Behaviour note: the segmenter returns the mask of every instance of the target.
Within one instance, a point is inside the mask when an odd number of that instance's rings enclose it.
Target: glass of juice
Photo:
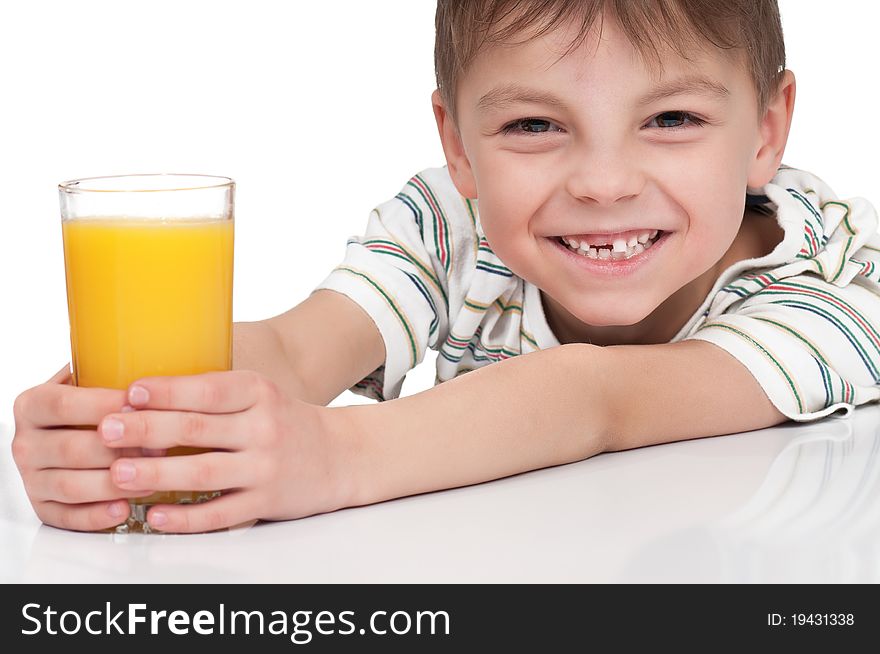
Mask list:
[[[235,183],[230,178],[204,175],[150,174],[81,179],[59,184],[74,385],[80,386],[125,389],[138,378],[150,376],[189,375],[232,369],[232,304]],[[211,492],[182,490],[130,499],[130,519],[118,527],[116,532],[150,532],[145,513],[154,504],[203,502],[219,495],[220,489]],[[205,450],[179,447],[168,449],[168,456],[191,455]]]

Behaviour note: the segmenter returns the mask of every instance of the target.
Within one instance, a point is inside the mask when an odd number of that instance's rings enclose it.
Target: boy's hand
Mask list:
[[[150,495],[150,490],[123,490],[112,483],[109,467],[120,456],[140,452],[107,448],[96,432],[96,426],[107,413],[126,410],[125,391],[99,388],[80,388],[72,385],[70,369],[66,366],[48,381],[24,392],[16,398],[14,406],[15,432],[12,443],[13,457],[20,472],[29,498],[38,517],[48,525],[80,531],[92,531],[113,527],[125,521],[130,513],[126,498]]]
[[[229,527],[256,519],[282,520],[335,510],[346,505],[348,481],[341,469],[347,458],[339,450],[338,430],[329,431],[326,416],[330,409],[286,397],[270,379],[248,369],[188,376],[143,378],[130,386],[127,400],[137,411],[107,415],[101,422],[98,433],[107,446],[114,449],[136,447],[162,449],[180,446],[213,449],[206,453],[154,458],[116,458],[111,465],[112,481],[124,492],[179,490],[225,491],[221,497],[199,504],[154,506],[147,515],[150,525],[164,532],[200,532]]]

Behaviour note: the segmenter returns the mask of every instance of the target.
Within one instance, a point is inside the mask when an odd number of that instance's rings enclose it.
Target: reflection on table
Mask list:
[[[367,582],[880,582],[880,463],[880,404],[858,408],[849,417],[831,417],[815,423],[788,423],[770,429],[605,454],[578,463],[533,472],[470,487],[433,493],[288,522],[255,524],[209,535],[82,534],[41,526],[33,515],[11,461],[1,461],[2,497],[0,501],[0,580],[10,582]]]

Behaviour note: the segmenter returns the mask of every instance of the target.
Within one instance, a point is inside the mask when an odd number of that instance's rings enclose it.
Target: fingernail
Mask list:
[[[124,462],[116,464],[115,473],[115,477],[118,482],[127,482],[134,479],[136,472],[135,465]]]
[[[119,440],[123,437],[124,429],[123,423],[117,419],[113,418],[107,418],[103,421],[101,429],[104,440],[110,442]]]
[[[125,413],[134,412],[135,408],[127,404],[122,407],[121,412]]]
[[[109,515],[113,518],[121,518],[124,514],[124,509],[122,503],[118,502],[114,502],[107,507],[107,511]]]
[[[167,523],[167,515],[160,511],[154,511],[149,514],[148,519],[148,523],[153,526],[160,527]]]
[[[132,386],[129,392],[129,402],[131,405],[146,404],[149,399],[149,395],[148,390],[140,386]]]

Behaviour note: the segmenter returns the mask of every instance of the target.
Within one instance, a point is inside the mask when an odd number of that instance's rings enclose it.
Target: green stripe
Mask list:
[[[850,207],[848,204],[833,200],[831,200],[826,202],[821,205],[821,209],[823,209],[827,206],[831,204],[841,206],[845,208],[845,213],[842,219],[846,226],[847,231],[851,234],[855,234],[856,232],[852,225],[851,225],[849,221]]]
[[[480,329],[469,339],[463,338],[450,333],[444,345],[448,349],[462,351],[462,355],[469,347],[473,343],[476,349],[480,350],[488,354],[506,354],[509,356],[516,356],[522,353],[509,349],[504,345],[488,345],[482,342]],[[451,338],[455,340],[455,343],[451,342]],[[476,336],[476,343],[473,342]]]
[[[385,250],[381,250],[377,249],[372,251],[401,259],[421,268],[416,261],[406,254],[402,254],[398,252],[393,252]],[[394,247],[398,247],[397,244],[389,241],[374,239],[363,241],[362,245],[366,246],[370,244],[375,244],[390,245]]]
[[[522,308],[519,304],[512,303],[509,305],[504,305],[500,298],[486,304],[479,303],[479,302],[466,297],[464,305],[476,311],[484,312],[489,309],[492,305],[497,305],[502,314],[509,311],[514,312],[518,311],[522,313]]]
[[[516,303],[512,303],[508,305],[504,305],[500,298],[494,302],[501,308],[503,314],[508,311],[518,312],[522,313],[522,306]]]
[[[363,245],[374,244],[386,245],[398,248],[404,251],[407,257],[404,257],[397,253],[382,251],[382,253],[408,261],[418,268],[436,288],[439,292],[443,299],[448,312],[449,303],[448,298],[438,278],[433,274],[433,270],[422,263],[404,247],[397,242],[384,239],[373,238],[363,241]]]
[[[445,268],[448,273],[449,269],[449,266],[454,254],[450,241],[450,233],[449,224],[442,206],[433,191],[431,187],[421,175],[416,175],[417,178],[424,184],[437,207],[440,212],[440,217],[443,222],[444,228],[444,238],[447,254],[447,258],[445,262]]]
[[[410,368],[416,367],[417,359],[417,347],[414,335],[405,316],[388,293],[375,281],[365,274],[361,272],[346,266],[339,266],[335,270],[341,270],[362,278],[375,288],[375,290],[382,295],[385,300],[395,313],[403,326],[409,340],[411,352],[411,363]]]
[[[473,204],[470,198],[464,198],[467,209],[472,222],[473,227],[474,231],[475,253],[479,246],[479,232],[478,234],[476,215],[474,209]]]
[[[449,243],[449,222],[446,218],[446,214],[443,210],[443,206],[437,198],[430,184],[420,175],[415,176],[425,187],[440,212],[439,219],[443,221],[443,242],[446,247],[446,261],[443,262],[444,269],[449,273],[449,264],[452,260],[452,247]],[[436,223],[434,229],[434,239],[437,239]],[[424,202],[428,202],[427,197]],[[431,209],[432,214],[435,210]]]
[[[799,283],[786,279],[781,282],[798,288],[802,288],[820,294],[820,296],[783,290],[777,291],[766,291],[762,293],[769,294],[788,295],[808,299],[819,300],[831,306],[834,311],[847,317],[856,325],[869,343],[873,346],[875,351],[880,355],[880,349],[877,344],[880,339],[880,332],[873,328],[872,321],[865,316],[842,297],[831,293],[821,288],[817,288],[803,283]],[[839,306],[825,297],[821,297],[822,294],[830,296],[845,307],[851,316],[846,316],[846,312],[842,312]],[[851,330],[846,329],[847,333],[853,336],[853,340],[860,345],[862,341]],[[862,324],[868,325],[869,332]],[[858,317],[859,321],[855,320],[852,316]]]
[[[464,302],[465,306],[479,312],[485,312],[492,304],[481,304],[468,298],[466,298]]]
[[[429,201],[422,191],[421,188],[412,181],[406,182],[416,190],[423,200],[425,204],[431,212],[432,218],[433,238],[436,257],[439,261],[443,262],[443,257],[440,249],[438,229],[438,217]],[[448,273],[448,258],[447,256],[446,269]]]
[[[812,216],[817,219],[821,228],[818,233],[824,233],[824,222],[821,213],[796,189],[788,188],[789,193],[804,205]]]
[[[783,323],[770,319],[757,316],[753,316],[754,319],[774,325],[790,333],[803,342],[823,364],[828,365],[828,362],[809,340],[796,330],[789,326]]]
[[[834,276],[830,281],[835,282],[843,272],[848,256],[849,250],[856,232],[853,228],[849,221],[850,208],[847,204],[837,201],[826,201],[821,206],[823,211],[827,205],[834,205],[842,207],[846,210],[842,220],[849,235],[850,235],[843,250],[837,271]]]
[[[487,353],[494,354],[506,354],[509,356],[516,356],[522,353],[509,349],[505,345],[491,346],[484,343],[478,338],[477,342],[475,346]]]
[[[522,328],[520,331],[521,336],[528,342],[537,350],[541,350],[537,343],[535,339],[530,335],[525,332]]]
[[[751,336],[743,331],[734,327],[721,323],[707,323],[700,329],[705,329],[711,327],[715,327],[728,330],[749,342],[761,351],[777,368],[787,382],[792,393],[797,403],[798,407],[800,413],[804,413],[804,406],[791,377],[782,365],[767,349]]]
[[[478,260],[478,264],[482,263],[484,265],[493,269],[513,274],[506,266],[491,263],[484,260]]]
[[[735,280],[723,288],[722,291],[729,291],[738,290],[748,294],[753,295],[763,291],[769,286],[777,282],[778,280],[768,273],[760,273],[758,274],[750,275],[750,279],[745,280],[747,283],[751,282],[759,287],[755,290],[748,289],[743,286],[736,285],[742,278]],[[759,276],[766,277],[771,281],[765,283],[758,279]]]
[[[407,198],[411,204],[404,202],[403,204],[416,212],[416,221],[418,225],[421,238],[424,239],[424,218],[420,205],[411,197],[402,191],[397,195]]]

